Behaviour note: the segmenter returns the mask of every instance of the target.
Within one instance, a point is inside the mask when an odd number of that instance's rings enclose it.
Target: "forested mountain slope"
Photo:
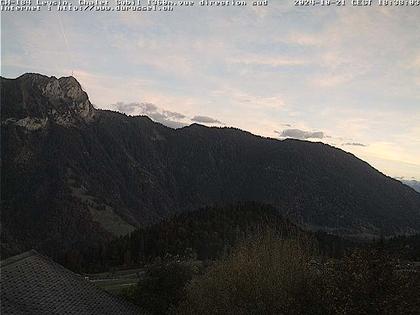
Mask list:
[[[57,79],[36,74],[26,74],[16,79],[1,79],[1,119],[2,191],[1,196],[2,246],[4,251],[12,253],[29,247],[42,248],[69,247],[73,243],[90,243],[131,232],[138,226],[144,226],[180,212],[192,210],[205,206],[251,200],[270,204],[293,220],[301,224],[343,234],[390,234],[420,232],[420,194],[399,182],[382,174],[355,156],[325,144],[293,140],[282,141],[260,137],[234,128],[210,128],[196,124],[175,130],[156,123],[144,116],[131,117],[120,113],[95,109],[77,81],[71,77]]]

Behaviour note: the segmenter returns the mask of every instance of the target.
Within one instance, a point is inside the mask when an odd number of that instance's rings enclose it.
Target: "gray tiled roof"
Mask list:
[[[140,314],[140,310],[135,306],[120,298],[109,294],[83,278],[58,264],[34,251],[26,253],[13,257],[1,262],[1,315],[16,314],[29,314],[33,315],[56,314],[98,315],[115,314]]]

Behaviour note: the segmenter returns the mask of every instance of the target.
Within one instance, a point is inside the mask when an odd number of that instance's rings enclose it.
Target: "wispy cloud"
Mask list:
[[[296,44],[304,46],[313,46],[322,44],[323,40],[317,34],[299,33],[293,32],[288,35],[286,42],[293,44]]]
[[[166,126],[173,128],[180,128],[188,125],[194,122],[210,125],[220,125],[224,123],[214,118],[206,116],[196,115],[190,118],[183,114],[178,112],[169,111],[161,108],[153,103],[141,102],[132,102],[130,103],[118,102],[109,106],[116,110],[129,115],[145,115],[157,122],[161,123]]]
[[[297,129],[285,129],[287,130],[279,131],[275,131],[276,133],[280,135],[280,137],[287,138],[292,138],[304,140],[309,139],[322,139],[326,137],[323,131],[314,131],[314,132]]]
[[[343,143],[342,146],[354,146],[365,147],[368,145],[356,142],[346,142],[348,143]]]
[[[256,54],[254,55],[236,56],[230,59],[229,58],[229,62],[244,65],[270,66],[271,67],[283,67],[300,66],[304,65],[308,63],[308,59],[300,59],[295,57],[289,56],[282,56],[276,55],[276,56],[264,54]]]
[[[120,110],[132,115],[145,114],[157,121],[173,126],[192,123],[195,115],[207,117],[216,125],[221,122],[267,136],[299,138],[333,143],[363,158],[392,175],[420,177],[419,109],[420,95],[420,34],[418,30],[418,12],[409,8],[383,8],[373,7],[366,11],[351,7],[322,10],[303,10],[281,1],[271,1],[269,7],[219,10],[207,10],[199,7],[177,10],[169,15],[149,14],[124,13],[107,15],[105,20],[101,14],[60,15],[65,35],[57,28],[45,32],[50,26],[59,24],[57,13],[47,12],[14,14],[7,12],[2,13],[2,75],[12,77],[28,71],[58,76],[74,74],[97,108],[118,109],[115,104],[122,102]],[[272,131],[281,128],[277,134]]]
[[[190,119],[195,122],[209,124],[221,124],[223,123],[218,120],[207,116],[194,116],[194,117]]]
[[[131,115],[145,115],[149,117],[155,121],[161,123],[166,126],[173,128],[180,128],[185,126],[189,124],[185,120],[186,116],[180,113],[168,111],[160,108],[154,104],[150,103],[129,103],[119,102],[110,106],[121,112]]]
[[[155,113],[158,109],[156,105],[149,103],[127,103],[119,102],[115,104],[112,105],[119,111],[128,114],[133,114],[137,112],[137,113],[146,114]]]

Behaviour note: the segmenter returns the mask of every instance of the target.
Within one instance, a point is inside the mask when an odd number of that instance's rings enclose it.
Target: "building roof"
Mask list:
[[[58,314],[98,315],[115,314],[140,314],[140,310],[134,305],[99,288],[82,277],[34,251],[30,251],[20,255],[12,257],[1,262],[1,314],[5,315],[12,314],[29,314],[33,315]]]

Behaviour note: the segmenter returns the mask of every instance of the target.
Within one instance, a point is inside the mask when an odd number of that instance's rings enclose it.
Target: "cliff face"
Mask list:
[[[385,176],[351,154],[324,144],[292,140],[281,141],[259,137],[246,132],[230,128],[211,128],[195,125],[175,130],[153,122],[148,117],[130,117],[114,112],[94,109],[85,93],[74,78],[51,78],[35,74],[27,74],[13,80],[1,79],[2,212],[2,247],[9,251],[19,247],[52,248],[78,246],[130,232],[137,226],[150,224],[175,213],[215,204],[254,200],[271,204],[294,220],[310,227],[328,230],[341,234],[377,234],[411,233],[420,231],[420,194],[397,181]]]
[[[2,98],[5,102],[5,106],[2,106],[2,117],[9,117],[4,123],[15,124],[30,130],[44,129],[49,121],[63,126],[74,126],[81,122],[87,122],[93,119],[95,111],[87,96],[75,78],[71,77],[65,77],[58,79],[54,77],[47,77],[37,74],[26,74],[15,80],[10,81],[2,78],[2,84],[6,84],[6,88],[2,89]],[[13,104],[9,104],[9,100],[13,100]]]

